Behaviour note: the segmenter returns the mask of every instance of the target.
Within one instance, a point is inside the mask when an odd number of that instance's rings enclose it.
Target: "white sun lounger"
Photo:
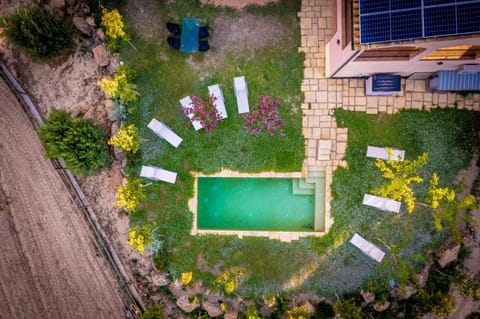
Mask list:
[[[163,181],[174,184],[176,180],[177,173],[153,166],[142,166],[140,174],[140,176],[145,178],[154,180]]]
[[[244,76],[240,76],[242,77],[235,77],[234,80],[234,93],[236,97],[237,101],[238,113],[240,114],[249,112],[248,93],[248,89],[246,81]]]
[[[214,105],[220,114],[222,119],[224,119],[228,117],[226,110],[224,102],[224,97],[222,92],[218,84],[213,85],[208,87],[209,93],[210,96],[214,96],[216,98],[214,102]]]
[[[365,239],[359,235],[355,233],[351,239],[350,238],[350,243],[351,243],[358,248],[366,255],[371,258],[377,261],[377,262],[381,262],[385,255],[385,252],[384,252],[375,245]]]
[[[149,128],[158,136],[163,139],[164,139],[168,142],[175,147],[178,147],[183,140],[167,126],[162,122],[159,121],[154,118],[150,122],[147,126]]]
[[[367,149],[367,157],[378,158],[385,160],[389,160],[389,155],[387,149],[388,148],[382,148],[378,147],[368,146]],[[392,148],[391,147],[392,153],[392,160],[395,161],[402,161],[404,160],[405,152],[404,150],[400,150]]]
[[[401,202],[389,198],[385,198],[367,194],[364,194],[364,196],[362,204],[369,206],[374,207],[383,211],[399,213],[401,205]]]
[[[187,108],[193,108],[193,103],[190,96],[187,96],[180,100],[180,102],[181,106]],[[193,114],[189,114],[188,116],[192,123],[195,130],[197,131],[204,127],[202,125],[198,120],[194,120],[193,118]]]

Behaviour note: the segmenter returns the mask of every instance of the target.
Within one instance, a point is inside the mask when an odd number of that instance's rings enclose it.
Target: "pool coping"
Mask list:
[[[297,240],[302,237],[321,237],[327,233],[332,223],[331,224],[329,209],[327,209],[327,205],[329,206],[329,200],[327,204],[327,193],[325,192],[324,198],[324,220],[325,226],[324,231],[298,232],[290,231],[252,231],[230,230],[218,230],[198,229],[197,224],[197,217],[198,209],[197,205],[198,189],[198,177],[218,177],[269,178],[307,178],[306,174],[302,172],[272,172],[246,173],[225,169],[213,174],[206,174],[199,172],[191,172],[191,174],[195,179],[193,197],[188,200],[188,206],[193,216],[193,223],[191,231],[191,235],[220,235],[229,236],[234,235],[240,238],[249,236],[254,237],[266,237],[270,239],[275,239],[286,242]],[[331,170],[326,169],[325,174],[325,190],[326,191],[328,183],[331,181]]]

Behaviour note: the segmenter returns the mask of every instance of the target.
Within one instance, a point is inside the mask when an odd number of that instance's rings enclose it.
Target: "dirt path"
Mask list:
[[[111,271],[105,261],[95,250],[92,236],[83,217],[51,163],[43,157],[43,149],[31,124],[15,98],[1,79],[0,82],[0,151],[0,203],[4,210],[0,212],[0,240],[2,247],[0,255],[0,318],[121,318],[124,305],[116,282]]]

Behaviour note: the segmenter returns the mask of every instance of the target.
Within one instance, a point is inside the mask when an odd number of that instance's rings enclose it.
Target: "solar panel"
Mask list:
[[[411,9],[421,7],[421,0],[405,0],[401,1],[391,1],[391,10]]]
[[[391,17],[391,36],[393,41],[414,39],[422,36],[421,11],[420,9],[416,10],[413,10],[397,12],[392,12]]]
[[[364,16],[360,18],[360,24],[362,25],[361,34],[361,41],[365,43],[369,43],[390,41],[391,37],[390,22],[390,14],[385,14],[368,16]]]
[[[360,8],[360,31],[361,37],[360,42],[364,44],[396,41],[432,37],[473,33],[480,33],[480,0],[375,0],[359,0]]]
[[[424,16],[425,36],[428,37],[446,35],[456,34],[457,17],[456,10],[455,6],[446,6],[442,7],[438,7],[428,8],[424,9]]]
[[[389,11],[390,9],[390,1],[380,0],[364,0],[360,2],[360,11],[362,14],[375,13],[381,12],[384,11]]]
[[[480,28],[480,4],[470,3],[472,4],[457,5],[457,14],[459,18],[457,24],[458,22],[458,33],[472,33],[479,32]]]
[[[455,1],[449,0],[423,0],[424,6],[430,6],[446,4],[450,4],[455,3]]]

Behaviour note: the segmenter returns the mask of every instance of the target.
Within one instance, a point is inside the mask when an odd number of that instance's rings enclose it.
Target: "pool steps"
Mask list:
[[[315,214],[314,221],[314,231],[324,231],[325,227],[325,218],[324,213],[325,209],[324,204],[325,180],[324,177],[326,172],[322,171],[314,171],[309,173],[309,177],[302,179],[292,179],[292,193],[296,195],[314,195],[314,210]]]

